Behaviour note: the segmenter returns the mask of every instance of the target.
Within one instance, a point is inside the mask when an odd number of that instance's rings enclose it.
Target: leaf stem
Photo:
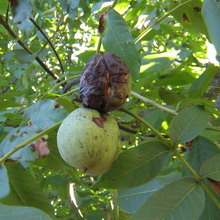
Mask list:
[[[189,170],[193,175],[195,178],[199,183],[204,190],[216,205],[220,210],[220,202],[218,200],[205,184],[203,183],[200,177],[196,172],[185,159],[185,157],[184,159],[176,149],[172,149],[172,150],[174,153],[182,162]]]
[[[112,190],[112,195],[113,209],[113,219],[115,220],[119,220],[119,209],[118,205],[116,201],[118,196],[118,192],[115,188],[115,190]]]
[[[184,3],[178,5],[174,8],[171,10],[166,14],[160,18],[155,22],[144,30],[134,41],[135,45],[137,43],[147,35],[154,27],[167,17],[181,7],[186,4],[187,4],[193,0],[189,0],[185,2],[182,2]]]
[[[62,122],[63,121],[60,121],[58,122],[52,126],[43,131],[31,138],[16,146],[1,158],[0,159],[0,164],[4,163],[6,159],[7,159],[13,154],[27,145],[31,143],[44,135],[53,130],[57,128]]]
[[[100,35],[99,39],[96,51],[96,54],[99,54],[100,52],[101,47],[102,43],[102,37]]]
[[[139,99],[147,104],[149,104],[164,111],[168,112],[174,115],[177,115],[177,112],[174,110],[173,110],[161,105],[158,103],[143,96],[133,91],[131,91],[131,95]]]
[[[154,134],[160,138],[162,142],[163,142],[171,148],[171,147],[170,143],[166,140],[167,139],[163,137],[157,129],[156,129],[149,123],[136,114],[126,109],[122,108],[119,110],[128,114],[137,119],[137,120],[141,122],[154,132]]]
[[[65,71],[64,70],[62,63],[58,54],[54,46],[50,40],[41,28],[35,21],[33,18],[29,18],[29,19],[34,25],[41,33],[47,41],[51,47],[54,52],[54,53],[57,58],[58,62],[59,62],[62,73],[64,74]]]
[[[45,98],[45,96],[57,88],[62,85],[66,82],[76,78],[79,78],[80,76],[81,75],[76,75],[74,76],[73,76],[58,83],[52,87],[39,98],[39,100],[43,100],[41,99]]]
[[[77,88],[75,89],[70,91],[62,95],[61,95],[57,98],[54,100],[56,101],[61,98],[72,94],[79,91],[79,88]]]

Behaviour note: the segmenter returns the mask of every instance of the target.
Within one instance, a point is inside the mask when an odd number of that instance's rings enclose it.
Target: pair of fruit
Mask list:
[[[120,135],[117,123],[111,115],[107,112],[115,110],[121,107],[125,102],[130,92],[131,83],[130,74],[127,67],[122,59],[111,53],[94,55],[87,63],[80,78],[80,95],[81,101],[84,106],[72,112],[63,122],[58,130],[57,141],[59,151],[63,159],[72,166],[79,169],[88,174],[93,175],[99,175],[104,173],[109,170],[113,162],[118,156],[120,149]]]

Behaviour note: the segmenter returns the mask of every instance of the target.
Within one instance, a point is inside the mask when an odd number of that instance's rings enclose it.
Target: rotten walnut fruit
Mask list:
[[[82,74],[80,78],[80,98],[83,105],[90,108],[98,110],[102,112],[107,112],[112,111],[118,109],[123,106],[130,93],[131,87],[131,77],[128,69],[123,60],[117,56],[111,53],[106,53],[104,54],[98,54],[93,56],[87,63],[83,70]]]
[[[96,110],[87,108],[79,108],[71,113],[62,123],[58,130],[57,139],[58,148],[61,155],[64,160],[70,165],[81,170],[86,173],[92,175],[99,175],[104,173],[109,170],[113,162],[117,157],[119,153],[120,148],[119,133],[119,129],[117,123],[111,115],[107,113],[101,113]]]

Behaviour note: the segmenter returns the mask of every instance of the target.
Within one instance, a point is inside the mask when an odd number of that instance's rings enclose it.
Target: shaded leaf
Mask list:
[[[44,101],[39,101],[28,108],[25,112],[25,117],[30,119],[32,123],[33,124],[39,126],[39,127],[42,131],[51,126],[65,118],[67,115],[67,111],[54,101],[52,100],[42,100]]]
[[[30,207],[9,206],[4,205],[0,205],[0,218],[1,220],[6,219],[26,220],[49,220],[51,219],[47,214],[43,212],[38,209]]]
[[[220,55],[220,43],[219,39],[220,33],[220,2],[217,0],[205,0],[202,7],[202,14],[204,18],[211,40],[215,47],[218,55]]]
[[[175,173],[171,173],[171,174],[164,176],[157,177],[146,184],[143,185],[138,187],[126,190],[119,190],[118,193],[117,204],[119,205],[120,209],[124,210],[128,213],[134,214],[132,213],[134,213],[143,205],[146,200],[150,198],[150,196],[171,182],[180,178],[180,175]]]
[[[4,165],[0,165],[0,198],[2,198],[6,196],[9,192],[10,188],[9,187],[9,182],[8,178],[7,171]]]
[[[209,117],[208,113],[203,110],[202,107],[198,106],[193,106],[186,108],[180,112],[179,112],[177,116],[175,116],[170,125],[169,130],[171,139],[174,145],[175,144],[182,143],[190,141],[199,135],[205,128],[208,124],[208,117]]]
[[[11,187],[16,195],[17,196],[17,200],[20,200],[20,203],[25,206],[29,206],[41,209],[42,210],[49,214],[52,214],[52,208],[50,205],[50,201],[44,194],[40,186],[36,181],[32,175],[30,170],[29,169],[25,169],[18,163],[6,163],[6,167],[8,172],[9,179]],[[14,205],[14,201],[10,199],[13,196],[11,195],[7,198],[6,196],[1,202],[7,205]],[[15,204],[19,203],[15,200]]]
[[[200,215],[203,210],[205,203],[205,195],[202,189],[198,184],[193,178],[183,178],[172,183],[157,192],[150,197],[146,202],[130,219],[133,220],[142,220],[151,219],[164,220],[162,219],[170,220],[175,219],[182,220],[197,219]]]
[[[120,14],[117,13],[114,9],[110,9],[108,13],[105,17],[105,30],[103,34],[102,42],[104,47],[107,52],[111,52],[118,56],[122,58],[128,67],[131,73],[134,78],[137,78],[139,74],[140,65],[140,61],[139,54],[133,42],[133,40],[132,36],[129,31],[129,27]]]
[[[20,0],[16,1],[12,1],[11,5],[13,12],[14,16],[13,21],[16,23],[20,23],[24,21],[30,19],[28,18],[32,17],[31,10],[32,12],[32,4],[33,0]]]
[[[203,95],[207,90],[209,86],[211,81],[216,74],[219,68],[218,67],[213,65],[209,65],[206,69],[200,76],[192,85],[189,90],[189,96],[193,98],[197,98]]]
[[[216,154],[220,153],[220,150],[214,143],[207,139],[203,137],[199,136],[193,142],[191,146],[190,146],[185,154],[185,158],[189,163],[193,169],[197,172],[199,172],[201,166],[204,162],[210,158],[214,157]],[[186,176],[192,175],[190,171],[184,166],[183,169],[183,174]]]
[[[200,172],[203,177],[204,179],[204,177],[208,177],[215,180],[220,181],[220,154],[217,155],[211,158],[204,162],[202,166],[201,167]]]
[[[18,128],[14,128],[4,139],[1,143],[0,146],[4,155],[14,148],[16,146],[19,144],[20,144],[27,140],[36,135],[37,130],[39,130],[39,128],[35,126],[31,125],[32,126],[27,126]],[[31,161],[35,159],[35,155],[30,149],[30,145],[28,145],[23,148],[17,151],[12,155],[10,157],[11,159],[16,160],[24,161],[27,160]]]
[[[27,52],[24,50],[20,49],[16,49],[16,50],[11,51],[14,52],[15,56],[18,60],[19,62],[23,64],[24,63],[31,63],[36,59],[34,58],[38,55],[36,54],[31,54]]]
[[[118,159],[114,162],[111,169],[101,177],[101,179],[93,186],[96,187],[115,188],[119,189],[126,188],[131,188],[136,186],[141,185],[149,181],[155,177],[161,170],[166,163],[169,157],[170,152],[169,147],[158,141],[152,141],[142,144],[137,147],[129,149],[119,155]]]
[[[205,197],[206,195],[206,200],[204,209],[202,213],[198,219],[199,220],[209,220],[220,219],[220,214],[219,209],[208,195],[206,193]]]

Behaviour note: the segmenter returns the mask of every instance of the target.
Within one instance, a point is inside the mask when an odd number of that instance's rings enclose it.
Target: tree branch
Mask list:
[[[30,54],[34,54],[33,53],[26,45],[16,34],[10,27],[7,22],[5,22],[2,15],[0,15],[0,23],[8,32],[11,36],[13,38],[14,38],[23,49]],[[43,62],[37,55],[35,58],[35,59],[41,66],[51,77],[59,82],[60,82],[59,77],[52,72]]]
[[[40,27],[34,20],[35,19],[30,18],[29,19],[34,25],[41,33],[47,41],[51,47],[55,54],[57,58],[60,65],[61,70],[64,75],[64,71],[65,73],[62,63],[58,54],[59,53],[57,53],[55,48],[50,40]]]

